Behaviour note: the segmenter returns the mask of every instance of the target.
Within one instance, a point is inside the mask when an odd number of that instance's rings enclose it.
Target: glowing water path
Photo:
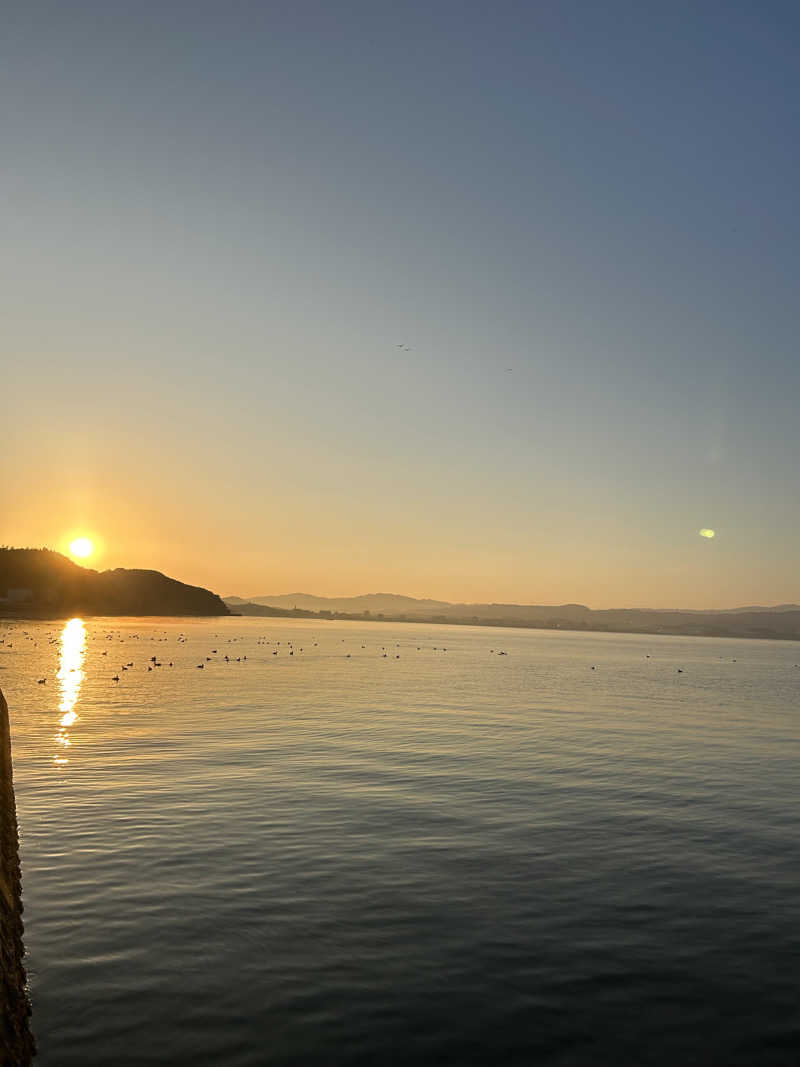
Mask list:
[[[82,619],[74,618],[66,623],[61,635],[61,646],[57,678],[59,682],[61,699],[59,706],[61,716],[56,740],[60,748],[54,759],[55,764],[67,764],[65,751],[70,745],[69,728],[79,719],[75,710],[85,673],[83,669],[86,644],[86,629]]]

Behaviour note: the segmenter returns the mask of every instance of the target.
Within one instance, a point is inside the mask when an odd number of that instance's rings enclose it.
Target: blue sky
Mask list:
[[[2,288],[8,446],[1,471],[9,490],[2,540],[59,546],[74,531],[91,533],[102,548],[97,565],[150,565],[225,592],[359,593],[378,589],[457,599],[703,606],[799,599],[798,386],[798,11],[787,4],[42,4],[7,13],[0,55],[3,217]]]

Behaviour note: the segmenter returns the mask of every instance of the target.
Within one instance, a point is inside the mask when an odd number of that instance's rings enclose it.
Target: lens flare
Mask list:
[[[701,528],[699,531],[700,536],[707,539],[713,539],[716,535],[714,529],[708,528]]]

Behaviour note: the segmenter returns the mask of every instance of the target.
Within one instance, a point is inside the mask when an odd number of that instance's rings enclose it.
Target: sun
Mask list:
[[[92,555],[94,550],[94,546],[91,540],[85,537],[79,537],[71,542],[69,546],[70,553],[75,557],[85,559]]]

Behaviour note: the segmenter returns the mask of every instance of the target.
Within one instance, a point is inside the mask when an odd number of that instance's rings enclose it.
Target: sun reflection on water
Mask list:
[[[82,619],[74,618],[66,623],[62,632],[59,665],[57,676],[61,689],[61,701],[58,708],[62,714],[60,720],[60,729],[55,738],[62,751],[53,758],[56,764],[64,764],[68,762],[62,752],[71,745],[68,730],[79,718],[75,710],[85,673],[83,667],[85,655],[86,629]]]

